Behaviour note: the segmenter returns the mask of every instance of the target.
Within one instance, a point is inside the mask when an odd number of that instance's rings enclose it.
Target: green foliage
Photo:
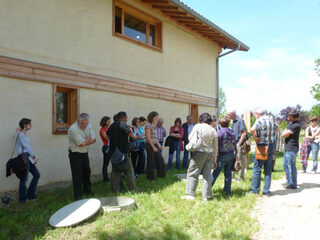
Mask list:
[[[283,120],[279,126],[282,130],[285,130],[287,128],[288,124],[288,122]]]
[[[310,111],[310,116],[320,116],[320,104],[317,104],[313,106]]]
[[[225,93],[221,87],[219,89],[219,108],[220,110],[219,117],[221,117],[225,115],[226,115],[226,97]]]
[[[315,100],[320,101],[320,84],[316,83],[318,84],[315,84],[315,85],[311,87],[311,91],[310,92]]]

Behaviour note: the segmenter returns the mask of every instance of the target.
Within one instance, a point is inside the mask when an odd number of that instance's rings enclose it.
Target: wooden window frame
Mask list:
[[[76,120],[79,113],[79,88],[77,87],[67,85],[57,84],[53,84],[53,111],[52,115],[53,129],[53,134],[67,134],[68,130],[67,130]],[[68,93],[68,119],[67,123],[57,123],[56,120],[56,93],[59,92]]]
[[[138,45],[154,50],[158,52],[162,52],[162,22],[158,19],[150,15],[145,12],[130,5],[120,0],[113,0],[112,28],[113,36],[123,39],[127,40]],[[146,43],[144,43],[140,41],[130,37],[124,35],[124,14],[125,12],[145,22],[146,22]],[[121,26],[121,34],[116,32],[115,27],[115,8],[118,7],[122,9]],[[154,25],[156,29],[155,31],[156,35],[155,40],[155,46],[149,44],[150,30],[150,24]]]

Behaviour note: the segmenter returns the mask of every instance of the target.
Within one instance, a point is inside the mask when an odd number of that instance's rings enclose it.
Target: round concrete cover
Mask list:
[[[120,211],[126,209],[135,209],[136,207],[134,199],[126,197],[105,197],[99,199],[101,202],[103,210],[108,212],[113,211]]]
[[[85,199],[74,202],[67,205],[60,209],[52,215],[49,221],[49,224],[53,227],[57,228],[62,227],[66,227],[75,225],[89,218],[98,212],[101,207],[101,202],[97,199],[92,198],[90,199]]]

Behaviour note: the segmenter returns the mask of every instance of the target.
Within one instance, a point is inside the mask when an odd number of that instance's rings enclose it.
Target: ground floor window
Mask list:
[[[76,121],[78,113],[78,88],[71,87],[54,84],[53,87],[53,134],[67,134],[68,129],[72,123]]]

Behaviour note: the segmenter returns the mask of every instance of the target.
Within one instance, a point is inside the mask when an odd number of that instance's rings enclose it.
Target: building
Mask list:
[[[70,1],[48,0],[0,0],[0,97],[1,122],[0,151],[1,159],[6,160],[10,156],[14,143],[12,138],[19,121],[23,117],[32,118],[33,128],[29,135],[32,148],[39,159],[38,167],[41,174],[40,184],[71,179],[71,175],[68,157],[68,139],[66,135],[67,129],[76,119],[79,112],[88,112],[93,126],[98,134],[100,118],[105,115],[111,116],[121,110],[127,111],[130,123],[133,116],[145,116],[154,109],[165,119],[165,126],[168,130],[177,116],[183,118],[191,112],[196,120],[199,114],[206,111],[214,114],[217,109],[217,59],[223,48],[247,51],[248,47],[205,18],[177,0],[82,0]],[[91,146],[89,153],[91,161],[92,174],[100,174],[102,165],[101,141],[97,138],[97,143]],[[15,189],[19,186],[15,177],[5,178],[5,174],[1,174],[0,191]],[[1,172],[5,172],[4,162],[1,166]]]

